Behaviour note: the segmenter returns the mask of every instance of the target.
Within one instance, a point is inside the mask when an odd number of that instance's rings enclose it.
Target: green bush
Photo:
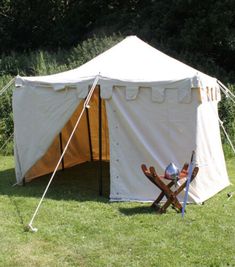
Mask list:
[[[224,140],[223,147],[224,155],[226,160],[230,159],[234,157],[234,153],[230,145],[227,141],[228,140]]]
[[[219,108],[219,112],[220,118],[223,122],[224,127],[226,130],[232,143],[234,147],[235,145],[235,103],[228,97],[226,97],[223,93],[222,95],[222,100],[220,103]],[[222,142],[223,142],[227,157],[231,157],[234,154],[225,135],[223,131],[221,129],[222,135],[221,133],[222,138]],[[228,84],[228,86],[229,90],[235,94],[235,85],[232,85]]]
[[[12,90],[13,86],[11,86],[11,88],[6,91],[1,97],[0,95],[0,154],[5,154],[6,150],[5,149],[8,143],[7,141],[12,142],[13,127],[13,122],[12,103],[11,105],[12,99]],[[5,75],[0,78],[0,88],[2,88],[14,77],[12,77],[8,75]],[[11,150],[13,149],[9,149],[8,148],[8,152]],[[10,153],[8,153],[8,154],[12,154]]]

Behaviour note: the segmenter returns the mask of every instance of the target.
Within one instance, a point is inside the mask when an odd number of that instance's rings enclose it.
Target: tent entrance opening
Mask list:
[[[99,186],[99,194],[102,195],[103,171],[107,177],[107,164],[103,162],[109,162],[110,157],[109,146],[109,137],[108,124],[105,105],[105,101],[100,98],[100,89],[98,85],[91,99],[88,109],[85,110],[77,129],[71,141],[58,170],[62,170],[87,162],[94,162],[93,166],[97,166],[97,174]],[[54,169],[73,130],[77,120],[81,112],[84,103],[83,99],[58,135],[54,139],[51,145],[41,159],[36,162],[33,167],[29,170],[25,176],[25,181],[28,182],[37,177],[53,172]],[[64,174],[66,180],[66,171]],[[92,166],[92,164],[88,165],[86,166]]]

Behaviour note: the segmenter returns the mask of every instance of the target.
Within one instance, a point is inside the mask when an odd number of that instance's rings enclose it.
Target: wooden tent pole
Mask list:
[[[63,150],[62,137],[62,133],[61,131],[59,135],[60,145],[60,150],[61,156],[63,154]],[[64,171],[64,157],[62,157],[61,166],[62,164],[62,171]]]
[[[99,87],[99,102],[98,106],[99,110],[98,112],[99,126],[99,195],[102,196],[103,194],[103,189],[102,172],[102,103],[101,94],[100,85]]]
[[[92,147],[91,132],[90,124],[89,113],[89,109],[86,109],[86,118],[87,122],[88,138],[89,144],[90,156],[90,160],[93,161],[93,151]]]

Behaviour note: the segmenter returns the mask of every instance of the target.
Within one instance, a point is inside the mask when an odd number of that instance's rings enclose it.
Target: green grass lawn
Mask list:
[[[168,209],[166,214],[158,215],[149,208],[149,204],[133,203],[109,203],[108,196],[109,182],[106,178],[104,185],[105,197],[99,197],[98,193],[97,168],[96,164],[86,164],[58,173],[50,188],[35,220],[33,226],[39,229],[37,233],[25,232],[23,227],[28,224],[44,190],[48,180],[48,176],[35,180],[24,187],[11,187],[15,182],[13,157],[0,157],[0,266],[14,266],[18,267],[31,266],[146,266],[235,266],[235,194],[228,202],[227,193],[235,191],[235,185],[230,186],[202,205],[188,205],[184,221],[173,209]],[[235,184],[235,158],[227,161],[231,182]]]

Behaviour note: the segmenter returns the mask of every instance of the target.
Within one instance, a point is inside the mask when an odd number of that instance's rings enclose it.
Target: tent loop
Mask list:
[[[26,228],[27,230],[31,230],[33,232],[37,232],[37,228],[33,228],[32,224],[44,198],[55,175],[63,157],[64,157],[66,151],[75,132],[77,128],[83,114],[86,108],[89,108],[89,103],[100,77],[101,76],[97,75],[90,90],[84,103],[83,108],[79,116],[72,132],[69,138],[62,154],[53,172],[46,188],[32,217],[32,218]]]
[[[15,78],[14,78],[8,82],[0,91],[0,96],[4,94],[13,84],[15,80]]]

